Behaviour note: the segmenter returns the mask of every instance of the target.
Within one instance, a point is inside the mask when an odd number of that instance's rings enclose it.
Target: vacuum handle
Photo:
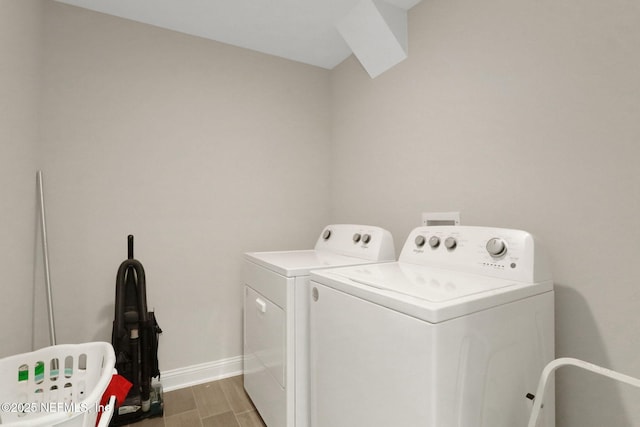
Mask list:
[[[128,259],[134,259],[134,252],[133,248],[134,240],[134,236],[132,235],[128,235]]]

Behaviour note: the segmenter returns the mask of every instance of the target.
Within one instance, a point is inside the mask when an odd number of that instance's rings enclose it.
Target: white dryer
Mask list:
[[[444,226],[415,228],[405,243],[398,262],[312,271],[310,317],[311,427],[525,427],[533,404],[525,395],[535,391],[543,367],[554,358],[554,294],[550,269],[533,237],[524,231],[483,227]],[[545,427],[554,427],[554,407],[552,398],[545,402]]]
[[[311,269],[363,264],[385,261],[395,261],[395,251],[391,233],[381,228],[372,226],[339,224],[324,227],[313,250],[305,250],[246,253],[243,268],[243,279],[245,288],[244,307],[244,387],[264,421],[268,427],[307,427],[309,423],[308,343],[309,273]]]

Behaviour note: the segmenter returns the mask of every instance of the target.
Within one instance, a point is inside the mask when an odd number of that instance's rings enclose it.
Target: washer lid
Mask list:
[[[298,250],[296,251],[249,252],[244,254],[246,260],[253,262],[286,277],[304,276],[309,275],[309,271],[313,269],[319,269],[332,267],[349,266],[375,262],[365,259],[337,254],[333,252],[320,250]]]
[[[361,298],[433,323],[440,322],[552,290],[552,282],[526,283],[488,277],[467,273],[400,262],[377,264],[330,269],[311,273],[311,280]]]

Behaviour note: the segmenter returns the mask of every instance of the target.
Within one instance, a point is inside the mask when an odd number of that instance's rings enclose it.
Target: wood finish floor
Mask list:
[[[164,393],[164,416],[145,420],[131,425],[131,427],[266,427],[243,389],[242,375],[221,380]]]

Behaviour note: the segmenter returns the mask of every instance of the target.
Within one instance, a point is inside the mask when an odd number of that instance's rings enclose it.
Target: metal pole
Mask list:
[[[41,227],[42,243],[44,267],[44,274],[46,289],[47,305],[49,320],[50,345],[56,345],[55,327],[53,307],[52,294],[49,263],[47,233],[46,229],[44,193],[42,171],[37,171],[37,177],[38,199],[39,200]]]

